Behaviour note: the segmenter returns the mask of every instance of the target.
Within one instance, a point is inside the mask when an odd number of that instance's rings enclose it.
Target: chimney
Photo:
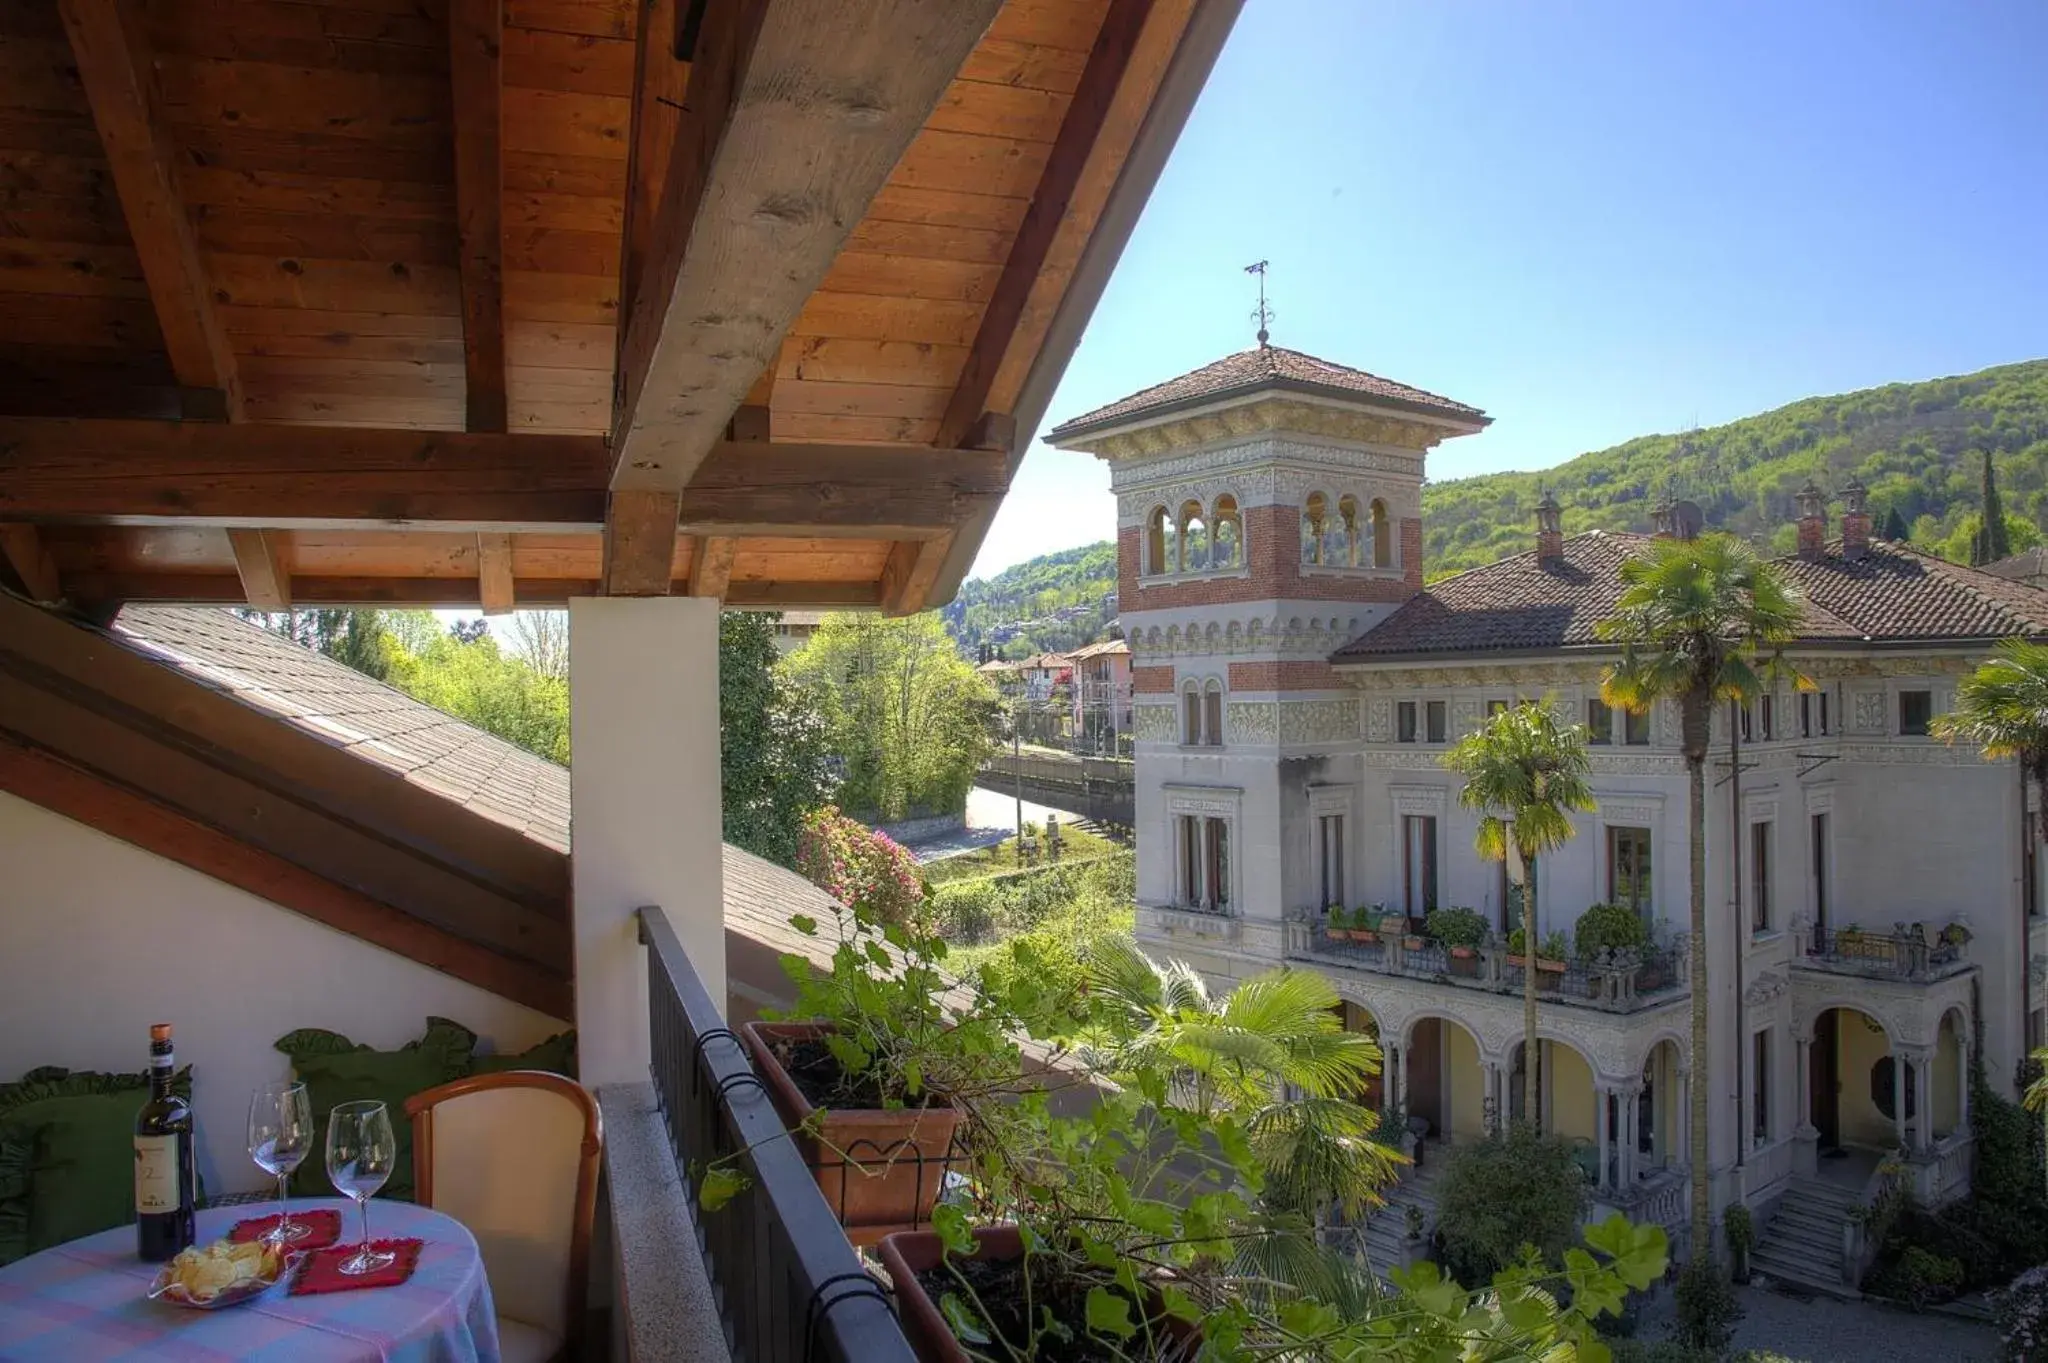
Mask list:
[[[1841,489],[1844,508],[1841,520],[1844,557],[1851,559],[1860,559],[1866,555],[1869,546],[1871,523],[1866,507],[1867,490],[1860,480],[1853,480]]]
[[[1561,509],[1552,494],[1547,491],[1536,507],[1537,533],[1537,557],[1540,566],[1563,561],[1563,538],[1561,530]]]
[[[1825,557],[1827,538],[1826,503],[1825,493],[1810,479],[1794,497],[1798,512],[1797,527],[1797,551],[1800,559],[1815,560]]]

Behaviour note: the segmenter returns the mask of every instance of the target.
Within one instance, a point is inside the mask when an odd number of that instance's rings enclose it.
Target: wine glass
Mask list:
[[[357,1253],[339,1266],[339,1272],[348,1276],[361,1276],[389,1266],[397,1259],[393,1252],[372,1250],[366,1204],[391,1176],[396,1156],[396,1142],[387,1107],[382,1101],[367,1100],[337,1104],[329,1115],[325,1154],[328,1176],[336,1190],[357,1201],[362,1217],[362,1240]]]
[[[276,1179],[280,1209],[277,1225],[262,1238],[267,1242],[284,1248],[312,1234],[312,1227],[292,1222],[288,1212],[287,1179],[311,1152],[315,1131],[307,1089],[303,1083],[282,1081],[262,1084],[253,1091],[249,1107],[247,1131],[249,1153],[256,1164]]]

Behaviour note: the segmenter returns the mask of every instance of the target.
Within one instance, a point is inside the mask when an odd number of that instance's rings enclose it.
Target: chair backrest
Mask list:
[[[602,1138],[601,1119],[594,1099],[584,1087],[562,1076],[534,1071],[507,1071],[457,1080],[408,1098],[417,1201],[460,1220],[476,1237],[499,1314],[548,1330],[576,1346],[583,1312]]]

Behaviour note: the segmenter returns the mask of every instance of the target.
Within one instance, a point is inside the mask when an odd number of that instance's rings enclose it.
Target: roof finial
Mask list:
[[[1245,267],[1245,272],[1258,276],[1259,304],[1252,316],[1260,325],[1256,336],[1261,349],[1268,347],[1270,336],[1269,329],[1273,314],[1267,302],[1265,290],[1266,275],[1269,262],[1262,260]]]

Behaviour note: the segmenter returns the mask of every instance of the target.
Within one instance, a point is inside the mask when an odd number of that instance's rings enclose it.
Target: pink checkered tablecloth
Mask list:
[[[459,1222],[429,1209],[380,1199],[371,1205],[371,1230],[377,1238],[420,1237],[425,1243],[414,1275],[402,1286],[292,1297],[283,1282],[250,1302],[215,1311],[197,1311],[145,1299],[156,1268],[137,1260],[133,1226],[62,1245],[0,1269],[0,1359],[10,1363],[46,1360],[80,1363],[144,1360],[166,1363],[498,1363],[499,1346],[491,1292],[474,1239]],[[224,1237],[236,1221],[272,1211],[275,1204],[217,1208],[197,1214],[200,1243]],[[294,1201],[294,1208],[335,1207],[343,1210],[345,1243],[360,1235],[360,1219],[346,1199]]]

